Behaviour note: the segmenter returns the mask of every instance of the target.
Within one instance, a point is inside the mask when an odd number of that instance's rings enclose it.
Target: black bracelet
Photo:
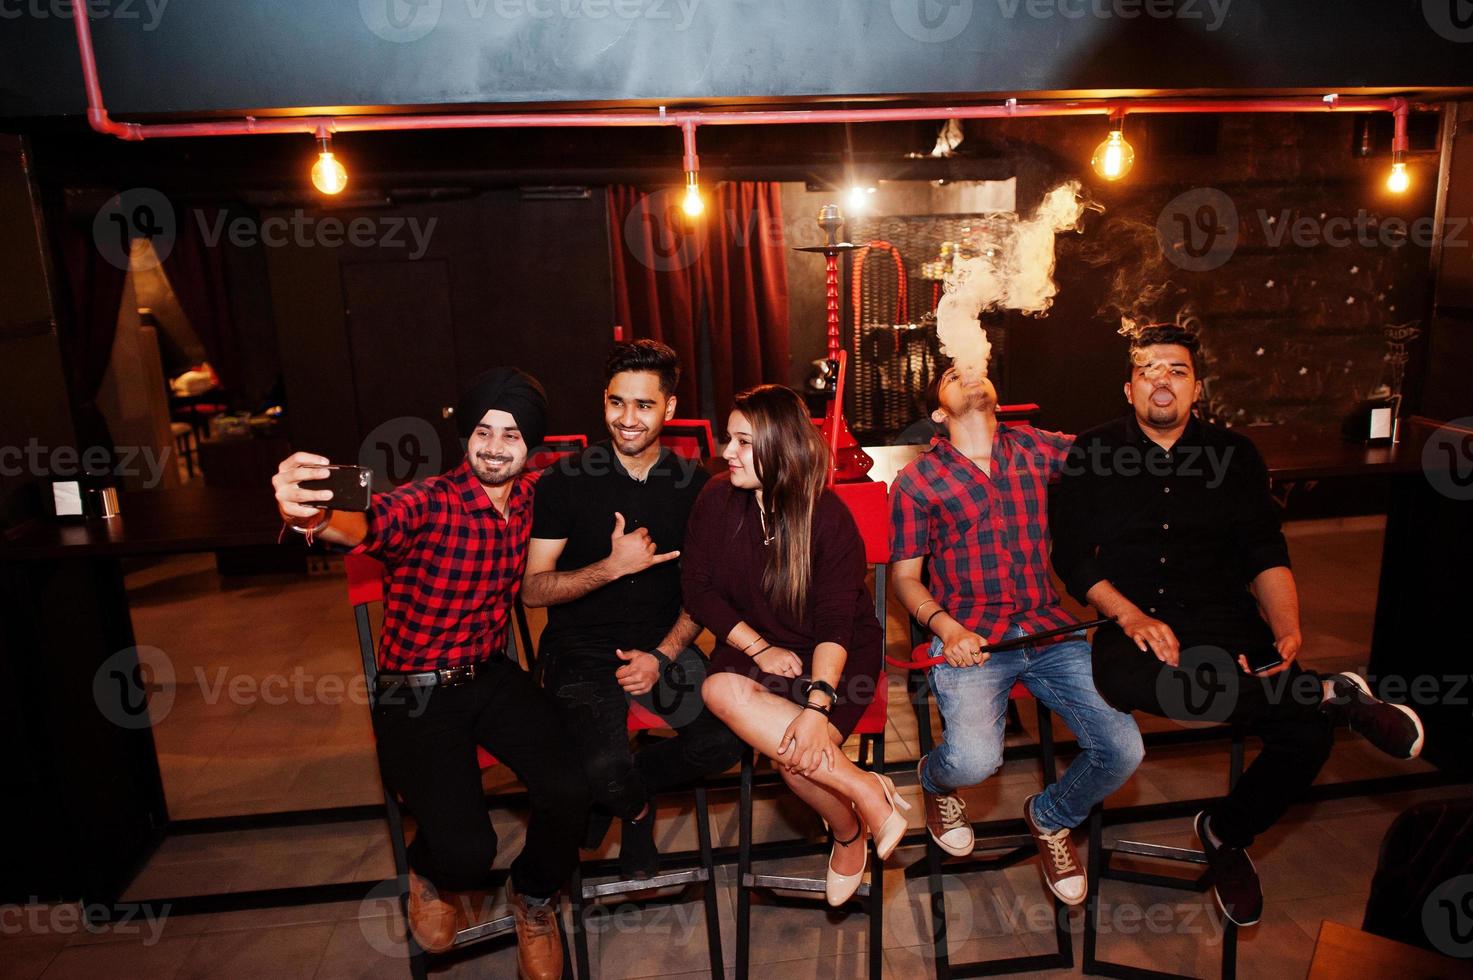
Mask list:
[[[931,614],[924,623],[924,627],[929,631],[931,622],[935,617],[945,611],[944,608],[939,608]]]
[[[824,707],[811,702],[809,702],[804,705],[805,710],[813,710],[827,717],[830,716],[832,706]]]
[[[831,705],[839,703],[841,699],[834,687],[824,680],[800,679],[802,693],[806,696],[816,691],[829,696]]]

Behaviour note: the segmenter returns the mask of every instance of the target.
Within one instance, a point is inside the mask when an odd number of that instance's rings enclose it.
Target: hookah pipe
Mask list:
[[[1062,627],[1051,628],[1027,635],[982,646],[980,652],[988,654],[1029,645],[1039,640],[1064,635],[1114,622],[1115,617],[1106,617],[1077,623]],[[912,660],[896,657],[886,657],[887,662],[900,669],[926,669],[945,662],[945,656],[937,656],[925,656]]]
[[[801,247],[796,250],[824,254],[826,261],[827,351],[831,374],[835,379],[831,403],[821,420],[815,420],[831,450],[828,484],[862,481],[873,464],[873,459],[861,448],[849,429],[843,414],[843,396],[847,373],[848,356],[841,343],[839,328],[838,256],[845,252],[855,251],[856,245],[838,240],[839,229],[843,227],[843,219],[836,205],[825,205],[820,209],[817,220],[826,237],[825,245]]]

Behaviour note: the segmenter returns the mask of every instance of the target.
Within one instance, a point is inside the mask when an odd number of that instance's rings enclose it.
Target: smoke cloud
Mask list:
[[[1068,180],[1049,190],[1028,220],[1014,220],[996,240],[974,243],[977,254],[955,260],[936,313],[938,336],[943,353],[954,359],[964,382],[985,376],[991,345],[978,319],[984,310],[1013,309],[1031,315],[1043,315],[1051,306],[1058,287],[1054,280],[1056,235],[1066,231],[1077,231],[1086,206],[1079,180]]]

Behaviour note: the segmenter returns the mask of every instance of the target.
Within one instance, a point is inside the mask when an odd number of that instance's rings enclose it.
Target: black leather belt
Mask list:
[[[423,688],[456,686],[474,681],[476,674],[476,664],[467,665],[422,672],[394,673],[379,673],[377,680],[377,686],[380,691],[398,687]]]

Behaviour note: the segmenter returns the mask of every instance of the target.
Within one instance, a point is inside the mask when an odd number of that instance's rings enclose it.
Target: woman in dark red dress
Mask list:
[[[827,875],[828,902],[837,906],[856,892],[865,868],[864,829],[872,831],[881,859],[887,857],[905,831],[904,803],[887,777],[859,769],[839,748],[875,696],[882,673],[883,633],[866,588],[863,549],[858,530],[846,506],[825,485],[829,452],[798,394],[780,385],[762,385],[739,394],[729,420],[729,442],[724,454],[731,470],[707,483],[692,512],[682,555],[684,608],[718,638],[702,693],[705,704],[748,744],[773,759],[787,784],[828,822],[833,840]]]

